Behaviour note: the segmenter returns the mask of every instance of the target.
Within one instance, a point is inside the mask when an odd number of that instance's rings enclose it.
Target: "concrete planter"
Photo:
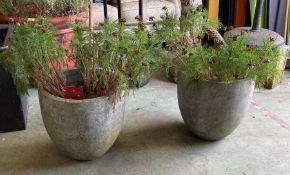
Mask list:
[[[206,140],[219,140],[231,134],[240,123],[247,112],[251,101],[254,89],[254,82],[249,80],[240,80],[230,84],[206,81],[187,81],[184,76],[180,75],[178,82],[178,100],[181,113],[186,125],[196,136]]]
[[[124,99],[119,100],[114,107],[107,97],[101,97],[93,99],[79,100],[73,100],[60,98],[52,95],[43,90],[39,90],[39,97],[42,115],[45,127],[50,137],[60,150],[74,159],[81,160],[92,160],[103,155],[112,146],[119,134],[123,122],[124,114]]]

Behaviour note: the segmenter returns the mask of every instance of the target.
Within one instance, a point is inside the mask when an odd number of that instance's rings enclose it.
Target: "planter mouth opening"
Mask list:
[[[60,97],[53,95],[45,90],[46,89],[40,88],[39,89],[40,93],[49,98],[54,99],[54,100],[68,103],[72,103],[76,104],[81,103],[89,103],[105,100],[109,100],[109,97],[107,96],[102,96],[94,98],[84,99],[79,100],[73,99],[68,99]]]
[[[49,18],[52,19],[56,18],[54,19],[70,18],[72,16],[76,16],[83,13],[87,13],[89,8],[85,7],[78,11],[74,11],[73,13],[65,13],[56,15],[50,14],[51,15],[43,13],[40,16],[44,16]],[[40,12],[34,11],[36,12],[23,12],[30,15],[28,15],[14,14],[7,14],[7,15],[0,13],[0,18],[6,19],[7,18],[27,19],[29,18],[33,19],[36,19],[38,15],[39,16]]]
[[[43,87],[39,87],[39,93],[49,98],[53,99],[57,101],[60,101],[68,103],[90,103],[105,100],[110,100],[109,97],[110,96],[101,96],[90,98],[78,99],[62,97],[57,96],[52,94]],[[66,80],[64,88],[69,87],[75,87],[75,88],[83,86],[83,81],[82,76],[78,68],[70,68],[68,69],[63,71],[63,73],[66,78]],[[118,101],[122,99],[124,97],[125,93],[122,93],[119,98],[115,99]]]
[[[217,81],[206,79],[199,79],[187,80],[190,81],[195,81],[208,83],[217,84],[230,84],[228,85],[233,84],[238,82],[249,81],[255,81],[251,79],[242,78],[244,79],[240,79],[231,81],[226,82],[228,81]],[[186,80],[187,76],[185,74],[181,73],[180,75],[179,73],[179,76],[184,77]]]
[[[58,30],[63,29],[72,28],[71,25],[77,22],[83,25],[88,17],[88,10],[86,9],[82,11],[74,14],[70,14],[62,16],[46,16],[44,15],[42,16],[48,18],[51,24],[55,26]],[[0,23],[8,24],[11,23],[11,18],[14,22],[12,23],[15,23],[20,22],[20,23],[29,21],[30,22],[35,22],[37,21],[37,17],[33,16],[29,17],[15,16],[7,16],[0,14]]]
[[[238,79],[240,80],[227,81],[229,82],[225,81],[221,81],[207,80],[193,80],[196,81],[205,82],[209,83],[222,84],[233,84],[238,82],[247,81],[252,81],[254,80],[246,79]]]
[[[63,28],[58,30],[56,34],[56,35],[60,35],[72,33],[74,32],[72,27],[66,27],[68,28]]]

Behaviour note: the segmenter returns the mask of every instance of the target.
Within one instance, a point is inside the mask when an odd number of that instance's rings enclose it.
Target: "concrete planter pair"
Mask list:
[[[51,139],[62,152],[74,159],[79,160],[92,160],[101,156],[108,151],[118,137],[123,122],[124,114],[124,97],[114,105],[107,97],[101,97],[93,99],[77,100],[64,99],[52,95],[43,90],[39,89],[39,97],[42,115],[45,127]]]
[[[193,134],[200,138],[213,141],[222,139],[232,133],[240,123],[247,112],[251,101],[254,89],[254,82],[249,80],[240,80],[230,84],[222,82],[200,81],[187,81],[185,75],[180,75],[178,78],[178,97],[179,107],[186,126],[193,132]]]

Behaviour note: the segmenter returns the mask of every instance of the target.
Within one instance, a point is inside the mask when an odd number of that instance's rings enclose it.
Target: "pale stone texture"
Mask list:
[[[198,137],[208,140],[219,140],[227,136],[234,131],[235,128],[239,125],[241,121],[247,113],[252,97],[254,89],[254,82],[249,80],[240,80],[230,84],[227,84],[223,82],[201,81],[190,81],[186,79],[184,75],[180,75],[178,79],[178,100],[181,113],[187,127]]]
[[[124,99],[118,101],[115,105],[106,97],[101,97],[93,99],[75,100],[65,99],[53,96],[43,90],[39,91],[41,111],[45,127],[50,137],[60,150],[72,158],[79,160],[92,160],[103,155],[113,144],[118,136],[123,122],[124,114]]]

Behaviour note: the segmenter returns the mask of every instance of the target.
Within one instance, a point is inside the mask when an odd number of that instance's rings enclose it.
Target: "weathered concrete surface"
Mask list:
[[[115,105],[106,97],[101,97],[93,99],[75,100],[65,99],[53,96],[43,90],[39,92],[39,96],[42,116],[45,127],[51,139],[62,152],[76,160],[93,160],[101,156],[108,151],[115,141],[119,134],[123,123],[125,102],[124,98],[116,102]]]
[[[256,91],[253,98],[262,108],[251,107],[249,112],[239,127],[229,136],[218,142],[205,142],[194,137],[184,124],[178,108],[176,85],[168,82],[154,79],[146,86],[135,92],[135,98],[132,96],[127,99],[126,104],[125,121],[122,132],[113,147],[102,157],[94,161],[86,162],[75,161],[62,155],[49,138],[43,124],[40,114],[36,90],[32,90],[30,100],[30,114],[28,118],[28,127],[26,131],[4,134],[0,134],[0,175],[78,175],[82,174],[89,175],[203,175],[289,175],[290,169],[290,129],[285,125],[290,123],[290,86],[282,86],[271,91]],[[287,82],[290,82],[290,72],[287,72]]]
[[[219,140],[227,136],[233,132],[247,113],[252,99],[255,83],[249,80],[242,80],[229,84],[219,82],[201,81],[187,81],[185,75],[180,75],[177,88],[178,96],[178,102],[181,114],[187,127],[198,137],[207,140]]]

